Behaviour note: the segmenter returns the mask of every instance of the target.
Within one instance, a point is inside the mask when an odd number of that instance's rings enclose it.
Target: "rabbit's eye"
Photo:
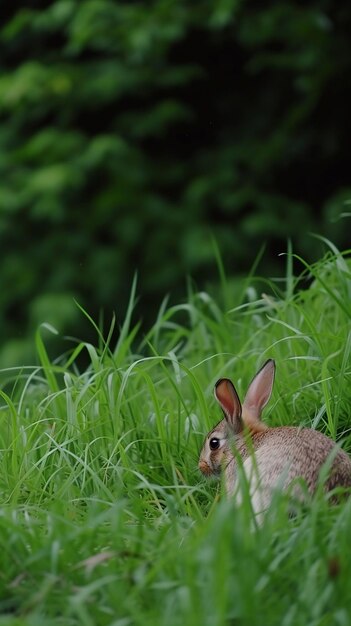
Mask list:
[[[220,446],[220,440],[217,438],[211,438],[209,443],[211,451],[212,450],[217,450]]]

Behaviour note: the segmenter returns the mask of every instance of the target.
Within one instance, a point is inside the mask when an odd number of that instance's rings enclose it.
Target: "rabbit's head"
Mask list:
[[[219,475],[223,466],[225,467],[233,458],[232,445],[243,439],[245,429],[252,434],[264,431],[268,428],[261,420],[261,414],[271,395],[274,381],[275,363],[271,358],[263,365],[250,384],[242,406],[233,383],[228,378],[223,378],[217,381],[214,390],[215,397],[222,409],[224,417],[210,432],[206,438],[200,454],[199,468],[205,476]]]

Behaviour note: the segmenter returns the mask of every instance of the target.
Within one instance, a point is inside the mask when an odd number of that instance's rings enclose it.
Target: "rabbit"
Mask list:
[[[305,499],[300,479],[304,480],[309,494],[314,494],[323,465],[328,471],[324,487],[327,492],[338,486],[351,487],[351,458],[328,437],[314,429],[287,426],[277,427],[269,427],[261,421],[261,413],[271,397],[275,373],[275,363],[273,359],[268,359],[252,380],[242,405],[232,381],[223,377],[215,385],[214,394],[222,409],[224,417],[210,432],[207,436],[200,454],[199,469],[206,476],[218,476],[224,471],[224,479],[227,495],[235,497],[239,503],[242,499],[240,474],[244,476],[247,482],[253,511],[259,519],[269,507],[275,490],[289,491],[292,498]]]

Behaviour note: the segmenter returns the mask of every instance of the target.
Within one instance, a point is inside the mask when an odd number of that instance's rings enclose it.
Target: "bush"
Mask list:
[[[196,277],[213,276],[211,233],[215,236],[224,259],[234,273],[248,270],[264,240],[268,245],[271,270],[276,252],[286,250],[285,237],[293,237],[296,250],[308,255],[316,244],[305,238],[307,230],[317,230],[342,247],[348,244],[343,222],[337,220],[350,196],[348,128],[351,95],[348,81],[351,59],[350,21],[351,9],[347,2],[317,2],[308,6],[270,2],[264,6],[235,0],[208,0],[190,5],[183,0],[155,0],[147,4],[106,0],[57,0],[53,2],[13,2],[3,10],[0,44],[0,243],[4,261],[0,268],[0,342],[25,332],[44,297],[70,299],[71,307],[63,306],[62,325],[74,328],[76,316],[72,294],[96,316],[99,308],[124,308],[132,275],[138,268],[144,295],[141,311],[145,317],[160,301],[165,291],[179,292],[187,272]]]

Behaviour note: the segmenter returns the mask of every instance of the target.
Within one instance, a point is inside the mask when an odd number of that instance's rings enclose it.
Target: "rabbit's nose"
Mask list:
[[[210,475],[212,472],[211,468],[205,460],[200,460],[198,466],[201,472],[206,476]]]

